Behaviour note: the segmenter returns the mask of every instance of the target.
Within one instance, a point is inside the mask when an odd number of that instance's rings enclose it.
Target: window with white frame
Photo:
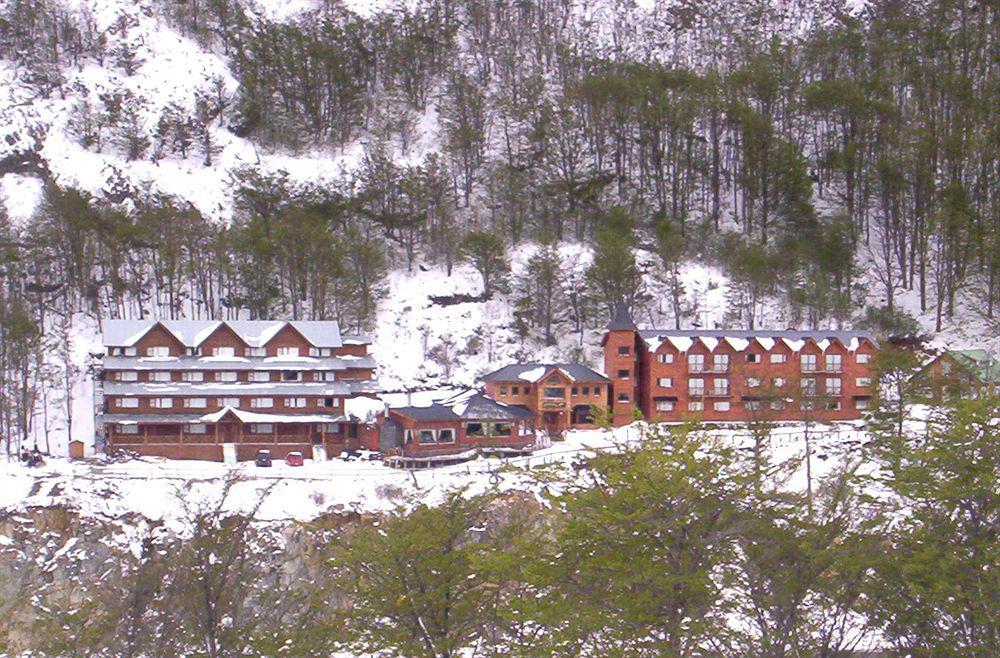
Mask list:
[[[815,378],[804,378],[800,381],[802,394],[807,396],[816,395],[817,391],[817,382]]]
[[[688,401],[688,411],[703,411],[704,405],[702,401]]]
[[[278,347],[276,350],[276,355],[279,357],[299,357],[299,347]]]
[[[266,356],[266,348],[262,347],[249,347],[245,349],[245,354],[249,357],[262,357]]]
[[[269,408],[273,407],[273,398],[265,397],[259,398],[251,398],[251,408]]]
[[[826,403],[826,410],[837,411],[841,410],[841,402],[838,398],[838,400],[831,400]]]
[[[870,355],[865,353],[858,353],[855,358],[857,363],[862,364],[866,364],[870,362]]]
[[[785,408],[785,402],[782,400],[773,400],[769,403],[772,410],[781,410]]]
[[[207,428],[204,423],[188,423],[185,426],[184,432],[191,434],[207,434]]]
[[[454,430],[449,428],[448,428],[438,430],[438,435],[437,442],[443,444],[447,444],[454,443],[455,439]]]
[[[705,355],[701,354],[690,354],[688,357],[688,369],[692,372],[702,372],[705,368]]]
[[[170,356],[170,351],[168,346],[152,346],[146,348],[146,357],[165,357]]]
[[[236,382],[238,378],[237,372],[233,371],[220,371],[215,373],[215,380],[218,382]]]
[[[803,400],[800,405],[800,409],[806,411],[811,410],[815,410],[816,406],[815,401],[809,400]]]
[[[728,379],[722,378],[715,378],[713,381],[713,389],[712,391],[713,395],[729,395],[729,383]]]
[[[870,377],[856,377],[856,387],[867,387],[871,386],[872,381]]]
[[[869,408],[870,404],[870,400],[867,398],[858,398],[854,400],[854,404],[855,408],[861,410],[865,410]]]
[[[432,429],[418,429],[418,442],[421,444],[431,444],[436,443],[436,431]]]
[[[658,386],[666,388],[670,388],[673,387],[673,379],[670,377],[662,377],[657,380]]]
[[[630,400],[629,394],[626,392],[619,392],[617,395],[617,401],[621,403],[628,403]]]
[[[155,371],[150,373],[150,381],[157,382],[171,382],[171,373],[167,371]]]
[[[116,400],[116,406],[119,408],[139,408],[139,399],[132,397],[123,397]]]
[[[306,407],[306,398],[302,397],[296,397],[292,398],[284,398],[284,406],[290,408],[302,408]]]
[[[274,429],[273,424],[267,423],[255,423],[250,425],[251,433],[260,434],[269,434],[273,433]]]
[[[716,401],[713,406],[715,411],[725,412],[730,411],[731,406],[730,402],[726,401]]]
[[[168,397],[162,398],[150,398],[150,408],[156,408],[165,409],[173,407],[173,399]]]
[[[827,395],[841,395],[842,391],[842,380],[839,378],[826,378],[825,384],[826,390]]]
[[[776,377],[772,379],[773,386],[776,388],[780,388],[785,386],[786,382],[785,378]]]
[[[746,377],[746,386],[749,388],[755,388],[760,387],[761,383],[760,378],[754,377]]]
[[[322,406],[327,408],[331,408],[339,406],[338,399],[333,397],[325,397],[322,401]]]
[[[260,383],[267,382],[271,382],[271,377],[270,372],[264,371],[252,371],[250,377],[251,381]]]
[[[802,372],[815,372],[817,367],[817,355],[813,354],[800,354],[801,368]]]
[[[838,354],[827,354],[825,357],[825,366],[827,371],[834,372],[839,372],[842,368],[842,355]]]
[[[674,355],[667,353],[661,353],[657,355],[657,361],[662,364],[669,364],[674,362]]]
[[[213,355],[217,357],[231,357],[235,356],[235,348],[232,346],[217,346],[213,348]]]
[[[675,408],[675,401],[671,400],[658,400],[654,403],[657,411],[666,412],[673,411]]]
[[[751,352],[746,354],[746,361],[749,363],[759,363],[761,359],[760,358],[761,354]]]
[[[221,407],[225,407],[240,408],[240,398],[236,397],[226,397],[224,398],[220,398],[219,405]]]
[[[204,373],[199,371],[187,371],[182,373],[182,377],[183,381],[188,382],[204,382]]]
[[[748,411],[756,411],[761,408],[761,404],[759,400],[747,400],[743,402],[745,407]]]
[[[728,354],[717,354],[713,356],[713,370],[716,372],[724,372],[728,371],[730,358]]]
[[[133,346],[129,347],[124,347],[123,352],[124,356],[137,356],[137,348]]]
[[[117,433],[121,434],[125,434],[134,435],[139,433],[139,428],[137,424],[117,424],[116,429]]]
[[[340,433],[340,425],[337,423],[323,423],[323,431],[330,433]]]
[[[287,382],[298,382],[302,381],[303,375],[302,371],[282,371],[281,376],[281,380]]]
[[[787,355],[782,353],[777,353],[775,354],[770,354],[770,363],[785,363],[787,359]]]
[[[138,373],[134,371],[122,371],[117,373],[117,381],[128,382],[134,382],[138,380]]]
[[[413,431],[407,428],[404,432],[404,445],[408,445],[413,443],[413,437],[414,439]]]
[[[705,389],[705,380],[702,378],[691,378],[688,380],[689,388],[689,395],[704,395]]]
[[[184,398],[184,406],[190,408],[197,408],[199,409],[207,407],[207,398]]]

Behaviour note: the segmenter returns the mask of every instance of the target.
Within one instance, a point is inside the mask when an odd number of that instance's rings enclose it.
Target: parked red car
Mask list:
[[[301,452],[294,451],[288,453],[285,458],[286,465],[291,466],[303,466],[305,461]]]

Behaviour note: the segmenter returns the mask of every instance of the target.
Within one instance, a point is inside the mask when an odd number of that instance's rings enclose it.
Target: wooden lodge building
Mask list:
[[[911,381],[918,393],[929,399],[937,402],[954,398],[973,398],[983,396],[1000,394],[1000,362],[984,349],[971,350],[947,350],[940,353],[927,363],[912,377]]]
[[[487,395],[505,404],[522,406],[535,413],[535,427],[552,435],[557,435],[570,428],[593,428],[594,424],[591,415],[593,406],[604,412],[608,408],[611,383],[608,377],[584,365],[572,363],[535,363],[509,365],[487,374],[482,377]]]
[[[476,390],[471,390],[426,406],[389,407],[380,421],[379,447],[387,463],[398,466],[416,467],[460,461],[479,453],[507,455],[524,454],[531,451],[535,442],[534,420],[536,414],[523,405],[502,403]]]
[[[873,390],[872,359],[877,351],[876,341],[869,333],[848,331],[692,330],[638,329],[626,307],[620,304],[603,337],[605,371],[611,379],[611,401],[615,426],[631,423],[637,409],[651,422],[674,422],[696,417],[711,422],[783,421],[806,420],[829,421],[858,419],[871,403]]]
[[[97,441],[107,450],[122,448],[145,455],[222,461],[226,450],[234,450],[237,460],[251,459],[258,449],[269,449],[277,459],[294,450],[311,457],[313,446],[323,446],[329,452],[360,447],[357,422],[344,407],[352,397],[372,392],[375,363],[368,353],[369,337],[341,335],[338,324],[331,321],[203,321],[105,320],[103,327],[104,358],[95,388]]]

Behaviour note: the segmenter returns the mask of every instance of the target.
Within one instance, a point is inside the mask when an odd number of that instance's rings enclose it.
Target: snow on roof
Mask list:
[[[829,339],[825,338],[817,341],[817,345],[821,351],[826,351],[832,342]]]
[[[348,417],[341,415],[333,416],[329,415],[283,414],[274,414],[251,412],[227,406],[218,411],[201,416],[200,421],[208,423],[216,423],[229,413],[233,413],[242,423],[259,423],[280,424],[303,423],[329,423],[347,421]]]
[[[544,376],[548,369],[544,366],[540,366],[521,372],[518,376],[519,378],[531,382],[536,382]]]
[[[756,337],[756,339],[761,346],[766,350],[770,351],[774,347],[776,340],[770,337]]]
[[[797,352],[801,350],[805,344],[805,340],[801,339],[782,338],[782,341],[792,350]]]
[[[699,338],[708,348],[710,351],[714,351],[717,346],[719,342],[718,338],[711,336],[703,336]]]
[[[599,381],[604,382],[609,381],[606,376],[584,365],[576,363],[545,363],[531,362],[520,364],[512,364],[486,374],[482,376],[483,381],[508,381],[515,382],[519,380],[524,381],[536,382],[543,377],[546,372],[556,368],[570,380],[588,382]]]
[[[667,336],[666,339],[677,349],[682,352],[685,352],[689,350],[693,344],[693,339],[689,337],[679,336]]]
[[[315,347],[340,347],[344,344],[341,338],[339,324],[335,321],[292,321],[274,320],[226,321],[204,320],[126,320],[108,319],[103,322],[103,341],[106,346],[132,346],[154,326],[159,323],[187,347],[195,347],[205,340],[222,324],[226,324],[243,340],[252,347],[263,346],[285,327],[290,325]],[[351,336],[351,344],[367,344],[371,342],[366,336]]]
[[[724,339],[734,350],[738,351],[742,351],[746,349],[749,345],[749,340],[745,338],[739,337],[730,336],[726,336]]]
[[[376,416],[385,412],[386,408],[386,404],[382,400],[361,396],[350,398],[344,401],[344,413],[348,416],[359,420],[366,423],[373,421]]]

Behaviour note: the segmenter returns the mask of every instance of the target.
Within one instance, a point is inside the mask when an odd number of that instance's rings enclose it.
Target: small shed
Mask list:
[[[71,440],[68,445],[68,453],[70,459],[83,459],[85,455],[85,444],[79,440]]]

